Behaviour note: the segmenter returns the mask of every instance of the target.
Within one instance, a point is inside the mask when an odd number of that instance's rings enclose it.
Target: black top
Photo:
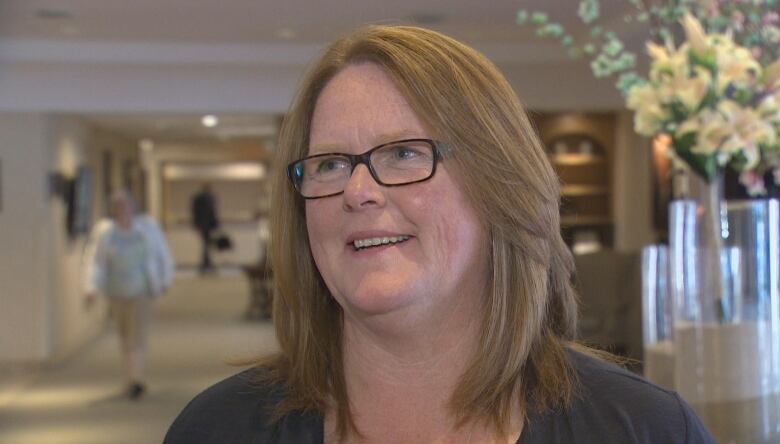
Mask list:
[[[542,414],[531,414],[526,423],[517,444],[581,443],[715,443],[712,438],[688,405],[675,393],[652,384],[633,374],[614,365],[572,351],[568,354],[580,376],[579,392],[571,407],[565,411],[553,411]],[[274,405],[283,395],[282,388],[261,390],[250,384],[253,370],[249,370],[222,381],[203,392],[188,404],[171,426],[163,444],[294,443],[323,443],[323,419],[316,413],[291,414],[276,424],[268,425],[268,407]]]
[[[194,196],[192,200],[191,207],[192,223],[198,230],[207,231],[215,229],[219,227],[219,222],[216,211],[216,200],[213,194],[208,191],[202,191]]]

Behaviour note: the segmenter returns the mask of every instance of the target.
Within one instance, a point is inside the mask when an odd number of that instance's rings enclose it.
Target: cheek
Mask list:
[[[307,230],[309,232],[310,238],[313,236],[320,236],[333,229],[335,225],[333,212],[328,204],[327,199],[319,199],[306,201],[305,208],[305,215]]]
[[[431,239],[434,243],[433,248],[441,263],[447,264],[445,272],[451,271],[455,268],[462,269],[475,261],[482,252],[480,247],[484,239],[483,231],[474,212],[463,198],[444,201],[432,202],[431,206],[426,207],[424,211],[431,215],[430,224],[434,230]]]
[[[334,232],[338,228],[333,215],[328,214],[328,206],[323,204],[322,200],[306,201],[305,213],[307,229],[311,251],[317,265],[320,268],[325,265],[326,251],[325,247],[330,239],[336,238]]]

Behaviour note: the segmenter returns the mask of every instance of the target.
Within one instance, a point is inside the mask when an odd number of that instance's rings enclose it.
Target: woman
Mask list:
[[[388,442],[399,443],[574,442],[710,442],[707,434],[689,408],[675,394],[652,386],[631,374],[573,350],[569,341],[575,332],[576,298],[570,285],[572,258],[559,233],[559,183],[514,91],[494,66],[479,53],[441,34],[419,28],[371,26],[335,42],[309,73],[284,123],[275,165],[288,165],[288,177],[276,177],[271,234],[276,286],[274,317],[281,353],[250,371],[216,385],[192,401],[168,431],[167,443],[246,442]]]
[[[170,286],[173,274],[173,261],[164,237],[155,221],[149,216],[135,214],[135,204],[130,194],[124,191],[113,194],[110,201],[112,219],[99,222],[93,231],[85,258],[85,277],[86,303],[89,308],[94,304],[98,292],[105,294],[110,300],[110,311],[118,331],[127,380],[126,394],[133,400],[140,398],[146,390],[144,382],[147,350],[147,334],[152,302],[155,297],[165,292]]]

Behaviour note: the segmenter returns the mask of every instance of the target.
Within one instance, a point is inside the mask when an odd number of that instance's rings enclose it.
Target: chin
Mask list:
[[[371,279],[364,280],[352,291],[350,296],[344,298],[346,303],[351,306],[349,311],[357,312],[364,315],[373,316],[393,313],[401,310],[414,302],[415,297],[413,296],[416,292],[403,282],[396,279],[390,280]]]

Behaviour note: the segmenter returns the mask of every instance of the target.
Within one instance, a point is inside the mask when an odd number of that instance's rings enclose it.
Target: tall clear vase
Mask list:
[[[650,245],[643,248],[642,253],[642,310],[644,357],[644,375],[646,379],[659,385],[671,389],[675,389],[674,378],[673,309],[670,293],[669,276],[669,250],[667,246],[661,245]]]
[[[780,213],[778,201],[773,199],[724,202],[722,175],[709,183],[692,174],[690,199],[674,201],[670,207],[670,276],[674,305],[675,388],[692,405],[719,443],[780,443],[780,293]]]

